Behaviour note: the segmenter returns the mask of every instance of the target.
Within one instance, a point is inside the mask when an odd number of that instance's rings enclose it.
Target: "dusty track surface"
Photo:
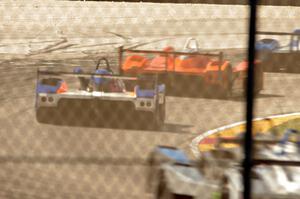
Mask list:
[[[26,33],[9,38],[4,37],[2,45],[7,45],[1,49],[0,66],[0,135],[1,139],[0,156],[0,198],[123,198],[152,198],[152,195],[146,192],[147,188],[146,177],[148,173],[147,157],[155,145],[170,145],[182,148],[189,152],[189,143],[201,132],[237,121],[243,120],[245,104],[242,99],[223,100],[185,97],[167,97],[167,116],[165,126],[159,131],[155,131],[132,129],[117,129],[112,127],[62,126],[40,124],[35,120],[34,95],[36,71],[37,67],[49,67],[53,66],[65,69],[79,65],[93,68],[95,57],[108,54],[112,57],[116,56],[107,52],[115,52],[117,46],[125,40],[117,37],[97,35],[97,40],[93,38],[94,32],[87,31],[90,35],[76,37],[66,33],[62,36],[45,32],[41,34],[42,38],[33,38],[34,31],[26,29]],[[300,93],[296,86],[300,84],[300,75],[283,73],[273,74],[265,74],[265,88],[257,99],[256,115],[261,116],[300,111],[300,105],[299,101]],[[169,35],[161,28],[161,33],[151,37],[147,35],[139,35],[138,39],[142,42],[144,38],[152,41],[162,35],[166,37],[175,35]],[[98,43],[106,43],[105,47],[85,46],[87,41],[89,46]],[[73,43],[69,41],[75,41],[78,48],[64,45]],[[191,29],[189,33],[193,35],[197,29]],[[238,22],[240,27],[245,26],[244,22]],[[63,43],[63,37],[67,37],[68,42]],[[4,16],[8,16],[11,12],[6,12]],[[288,32],[293,24],[286,28]],[[12,54],[14,46],[17,52]],[[2,9],[9,7],[9,2]],[[62,51],[54,49],[61,47]],[[238,43],[237,47],[244,46]],[[119,29],[115,27],[113,32]],[[33,42],[44,42],[43,44]]]

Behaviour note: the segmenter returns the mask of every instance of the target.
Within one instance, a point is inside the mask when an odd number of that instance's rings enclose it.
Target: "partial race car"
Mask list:
[[[272,38],[265,38],[261,39],[256,42],[256,49],[258,56],[258,58],[262,61],[265,71],[270,72],[286,72],[299,73],[300,71],[300,29],[295,29],[292,33],[280,32],[257,32],[257,35],[264,35],[274,37]],[[286,37],[290,40],[284,45],[280,44],[278,39],[279,37],[284,39]]]
[[[124,123],[136,125],[142,124],[149,127],[159,128],[164,123],[165,115],[165,86],[158,83],[157,79],[146,77],[127,77],[114,75],[111,70],[107,59],[103,58],[99,60],[94,72],[90,73],[86,73],[79,67],[75,68],[73,72],[69,72],[38,70],[38,77],[36,89],[36,115],[37,121],[44,123],[58,123],[88,121],[96,123],[105,123],[109,122],[120,123]],[[106,68],[99,68],[100,61],[105,61]]]
[[[225,98],[230,97],[234,93],[240,94],[244,92],[246,83],[247,75],[248,62],[241,59],[233,66],[229,61],[224,59],[223,52],[215,53],[211,53],[201,52],[197,40],[193,38],[188,38],[183,48],[180,52],[175,50],[172,46],[165,47],[163,51],[149,50],[143,50],[125,49],[121,47],[119,53],[120,58],[119,63],[120,73],[128,75],[145,74],[158,74],[161,80],[166,84],[168,91],[179,90],[182,92],[186,92],[190,90],[195,93],[201,93],[205,95]],[[256,61],[256,83],[255,92],[258,93],[263,89],[263,70],[258,61]],[[126,52],[125,59],[122,58]]]
[[[215,150],[206,151],[196,160],[192,160],[181,150],[173,147],[161,146],[157,147],[151,155],[149,160],[151,167],[148,180],[148,187],[154,194],[156,199],[241,199],[243,195],[243,186],[242,175],[243,169],[241,162],[243,159],[243,153],[240,147],[230,148],[223,147],[223,144],[238,145],[242,143],[242,139],[238,138],[234,139],[223,138],[219,138],[218,145]],[[299,134],[299,131],[288,129],[281,141],[272,137],[257,136],[255,140],[255,157],[253,161],[255,165],[252,169],[252,199],[293,199],[300,198],[300,139],[287,139],[292,135]]]

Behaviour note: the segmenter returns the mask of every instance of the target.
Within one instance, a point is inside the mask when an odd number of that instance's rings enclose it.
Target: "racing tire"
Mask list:
[[[184,195],[180,195],[171,193],[171,192],[168,187],[164,179],[164,177],[160,177],[159,180],[158,186],[155,194],[155,198],[158,199],[190,199],[194,198],[192,196]]]
[[[226,68],[226,70],[222,73],[225,74],[226,79],[224,80],[222,76],[222,81],[221,83],[219,82],[216,83],[214,77],[212,80],[212,75],[209,75],[212,73],[207,74],[204,78],[203,91],[203,96],[206,98],[228,99],[230,99],[232,96],[233,76],[232,70],[231,66],[230,66]],[[224,87],[224,82],[225,80],[226,85]]]
[[[261,89],[260,87],[256,85],[253,91],[254,97],[258,97],[261,91],[262,91],[262,87]],[[247,90],[247,86],[248,78],[245,78],[244,83],[242,96],[246,98]]]
[[[172,193],[170,191],[166,183],[165,177],[164,176],[164,172],[161,170],[160,169],[159,176],[157,186],[157,188],[155,194],[155,199],[173,199]]]
[[[203,97],[208,98],[212,98],[213,96],[212,91],[214,90],[214,86],[210,85],[204,85],[203,88]]]
[[[300,64],[297,65],[296,63],[295,65],[291,65],[287,66],[287,72],[290,73],[300,73]]]
[[[45,111],[41,108],[37,108],[36,113],[36,119],[38,123],[45,123],[47,120],[47,116],[46,118],[47,112]]]
[[[166,113],[165,108],[165,103],[158,105],[158,107],[153,114],[152,122],[153,130],[160,130],[164,123]]]
[[[36,120],[40,123],[54,123],[56,118],[55,109],[53,108],[40,107],[36,109]]]
[[[226,81],[223,83],[227,83],[226,84],[225,88],[220,86],[220,89],[218,97],[222,99],[230,99],[232,96],[233,77],[232,69],[230,65],[229,67],[227,67],[225,71]]]
[[[151,127],[150,125],[151,130],[159,130],[162,125],[162,121],[161,121],[159,112],[154,112],[156,113],[153,113],[151,120]]]
[[[166,115],[166,106],[165,101],[163,104],[159,105],[159,109],[160,119],[162,122],[163,123],[164,123]]]
[[[164,122],[162,116],[165,113],[160,112],[158,109],[153,112],[147,112],[149,111],[143,112],[145,111],[139,111],[136,116],[135,118],[136,118],[138,122],[134,123],[136,127],[148,130],[153,130],[155,131],[160,130]],[[132,121],[129,122],[132,123]]]
[[[175,199],[173,195],[167,187],[163,181],[163,184],[159,186],[159,189],[158,194],[156,199]]]

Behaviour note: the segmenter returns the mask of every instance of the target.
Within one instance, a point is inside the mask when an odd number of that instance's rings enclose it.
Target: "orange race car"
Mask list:
[[[167,90],[191,91],[195,93],[202,93],[206,96],[216,96],[226,98],[230,96],[234,93],[242,93],[245,89],[245,81],[247,78],[247,71],[248,65],[247,61],[240,60],[234,66],[227,60],[223,60],[223,52],[215,53],[204,53],[199,50],[197,39],[189,38],[186,42],[182,51],[180,52],[176,51],[173,47],[169,46],[163,49],[163,51],[145,50],[136,50],[120,48],[119,53],[120,73],[128,75],[153,74],[158,74],[160,79],[167,85]],[[256,81],[255,92],[258,93],[263,89],[263,71],[261,67],[256,67]],[[123,61],[124,53],[128,54]],[[255,66],[259,66],[258,61],[257,61]],[[179,88],[178,84],[179,84],[183,87]]]

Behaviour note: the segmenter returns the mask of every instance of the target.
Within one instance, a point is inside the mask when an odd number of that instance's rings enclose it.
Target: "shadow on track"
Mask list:
[[[39,123],[49,124],[59,126],[81,127],[94,128],[107,128],[111,129],[130,130],[140,130],[152,132],[168,132],[181,134],[190,133],[189,128],[193,127],[190,125],[181,124],[167,123],[163,123],[161,126],[157,127],[152,126],[152,124],[147,122],[148,121],[141,122],[137,122],[134,120],[129,121],[127,120],[113,120],[109,118],[100,121],[96,119],[86,119],[78,117],[78,118],[72,120],[56,119],[49,120],[46,122],[44,121]]]
[[[280,98],[284,97],[283,95],[269,94],[259,94],[254,98],[257,99],[272,98]],[[240,96],[236,97],[233,97],[227,100],[241,102],[245,102],[246,98],[245,96]]]
[[[232,96],[226,97],[222,96],[218,96],[214,93],[213,92],[209,94],[201,92],[190,91],[189,89],[188,89],[183,92],[181,91],[171,91],[167,92],[167,96],[178,97],[194,98],[203,99],[216,99],[232,101],[245,101],[246,97],[242,94],[235,94]],[[283,95],[271,94],[265,94],[261,93],[256,96],[256,99],[269,98],[275,98],[284,97]]]
[[[93,165],[147,165],[149,164],[147,159],[137,158],[113,157],[115,158],[109,157],[94,157],[96,156],[88,157],[84,157],[80,156],[76,157],[60,156],[61,157],[53,156],[33,156],[22,155],[18,156],[0,156],[0,164],[3,163],[11,163],[18,164],[22,163],[37,164],[57,164],[59,165],[64,164],[68,164],[72,165],[76,164]]]

